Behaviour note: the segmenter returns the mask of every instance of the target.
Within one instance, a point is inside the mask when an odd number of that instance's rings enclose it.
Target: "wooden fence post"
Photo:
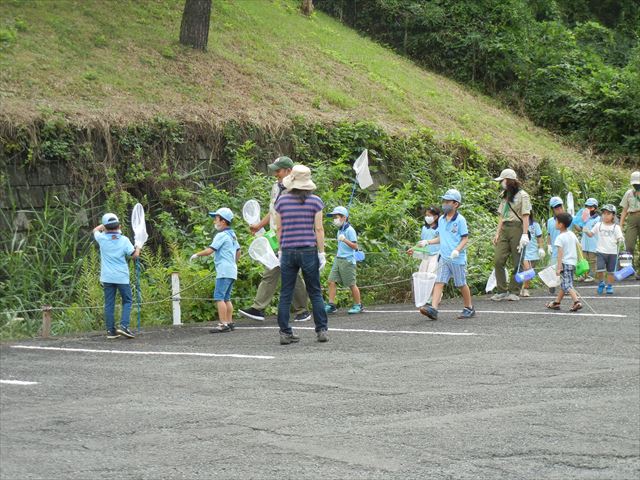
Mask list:
[[[42,330],[41,334],[43,338],[47,338],[50,336],[51,328],[51,315],[52,307],[49,305],[45,305],[41,307],[42,311]]]

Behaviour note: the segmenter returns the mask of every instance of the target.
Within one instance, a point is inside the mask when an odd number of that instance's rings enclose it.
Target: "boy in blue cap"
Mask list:
[[[338,251],[328,278],[329,284],[329,302],[325,307],[325,311],[329,314],[334,314],[337,310],[335,302],[337,291],[337,283],[350,288],[354,300],[354,304],[348,312],[348,314],[357,314],[363,312],[363,308],[359,289],[356,283],[356,264],[355,253],[358,249],[357,238],[357,234],[355,230],[348,221],[348,210],[342,206],[338,206],[330,213],[326,215],[333,218],[333,223],[338,229],[337,239],[338,241]]]
[[[105,300],[104,312],[108,339],[114,339],[121,335],[128,338],[135,338],[134,334],[129,329],[132,300],[129,271],[126,257],[130,256],[134,259],[140,255],[140,248],[135,248],[127,237],[120,232],[120,223],[118,217],[112,213],[105,213],[102,218],[102,223],[94,228],[93,235],[100,248],[101,264],[100,281],[103,287]],[[116,292],[119,292],[122,300],[122,313],[120,326],[116,329],[114,316]]]
[[[224,207],[208,214],[214,219],[214,226],[218,233],[214,237],[210,246],[203,250],[192,255],[190,259],[192,261],[198,257],[207,256],[215,253],[214,261],[216,270],[216,280],[213,298],[216,302],[219,318],[219,324],[210,330],[211,333],[225,333],[234,330],[235,326],[232,319],[233,313],[233,305],[231,301],[232,286],[237,278],[237,264],[240,254],[240,248],[235,232],[230,228],[234,215],[229,208]]]
[[[553,214],[547,221],[548,244],[547,249],[548,253],[550,256],[550,265],[557,263],[557,247],[555,246],[555,242],[558,236],[561,232],[556,227],[556,219],[559,214],[564,213],[564,209],[563,200],[557,196],[553,196],[549,201],[549,206],[552,210]],[[548,289],[551,294],[555,294],[555,288],[553,287]]]
[[[584,276],[579,279],[585,282],[593,282],[596,275],[596,260],[597,238],[590,237],[585,233],[592,230],[596,223],[600,222],[600,216],[598,213],[599,202],[594,198],[588,198],[584,205],[585,211],[588,212],[588,217],[581,228],[577,223],[574,228],[578,231],[582,231],[581,242],[584,258],[588,260],[590,269]]]
[[[441,197],[443,201],[442,208],[443,215],[438,219],[438,237],[427,241],[427,245],[440,244],[440,258],[438,264],[438,272],[436,282],[432,296],[432,304],[423,306],[419,309],[420,313],[433,320],[438,320],[438,306],[441,300],[444,286],[453,276],[455,286],[460,290],[464,303],[464,308],[457,318],[464,319],[475,317],[476,312],[473,306],[471,293],[466,281],[466,247],[468,240],[468,229],[466,219],[457,210],[461,203],[461,195],[459,191],[454,189],[450,189]]]

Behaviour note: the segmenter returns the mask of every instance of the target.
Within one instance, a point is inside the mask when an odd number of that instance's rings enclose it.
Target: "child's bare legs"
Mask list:
[[[614,283],[614,275],[611,273],[607,273],[607,282],[610,286],[611,285]],[[603,272],[603,276],[604,278],[604,274]]]
[[[432,297],[432,307],[437,310],[439,304],[441,300],[444,287],[444,283],[436,283],[433,290]],[[469,296],[470,298],[470,294],[469,292]]]
[[[572,288],[568,292],[574,303],[578,302],[579,300],[576,290]]]
[[[360,291],[356,284],[350,287],[350,288],[354,303],[354,304],[359,305],[361,305],[361,298]],[[331,299],[331,294],[330,297]]]
[[[335,300],[337,293],[337,286],[336,282],[330,282],[332,281],[328,282],[329,296],[329,303],[331,304],[335,304]]]
[[[559,291],[555,300],[555,303],[560,304],[565,295],[564,291],[561,289],[559,289]]]
[[[227,321],[228,316],[227,311],[227,302],[223,301],[217,301],[217,308],[219,319],[220,324],[225,324],[229,321]]]
[[[462,295],[465,307],[471,309],[473,305],[472,304],[472,298],[470,290],[468,285],[465,284],[463,287],[460,287],[460,291]]]
[[[531,265],[529,261],[528,260],[524,260],[523,263],[523,270],[529,270],[531,267]],[[524,290],[525,289],[529,289],[530,285],[530,281],[528,280],[526,280],[523,285]]]

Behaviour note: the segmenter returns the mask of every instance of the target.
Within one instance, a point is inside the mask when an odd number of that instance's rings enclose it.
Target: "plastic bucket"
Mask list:
[[[263,236],[255,239],[251,244],[248,251],[251,258],[261,263],[269,270],[279,266],[279,261],[274,252],[268,240]]]
[[[632,266],[633,258],[633,257],[630,253],[626,252],[619,254],[619,265],[621,269],[628,266]]]
[[[580,260],[579,260],[576,266],[576,271],[575,269],[576,276],[580,277],[589,272],[590,268],[588,260],[584,259]]]
[[[422,272],[413,273],[413,278],[414,298],[416,307],[420,307],[426,304],[431,296],[436,280],[436,275],[432,273]]]
[[[535,276],[535,271],[534,269],[530,269],[525,271],[519,272],[515,274],[515,278],[516,282],[521,283],[533,279]]]
[[[556,265],[552,265],[538,272],[538,275],[545,285],[550,288],[554,288],[560,285],[560,278],[556,274]]]
[[[627,265],[614,273],[614,277],[615,277],[617,281],[621,281],[633,274],[636,273],[634,269],[631,265]]]
[[[270,230],[264,234],[264,238],[266,238],[274,251],[278,251],[279,249],[279,245],[276,233],[274,230]]]

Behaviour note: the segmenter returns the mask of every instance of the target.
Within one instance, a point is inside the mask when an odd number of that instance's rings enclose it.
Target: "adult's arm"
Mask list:
[[[314,230],[316,235],[317,247],[319,253],[324,253],[325,249],[325,236],[323,222],[323,214],[322,210],[315,214],[314,223]]]

